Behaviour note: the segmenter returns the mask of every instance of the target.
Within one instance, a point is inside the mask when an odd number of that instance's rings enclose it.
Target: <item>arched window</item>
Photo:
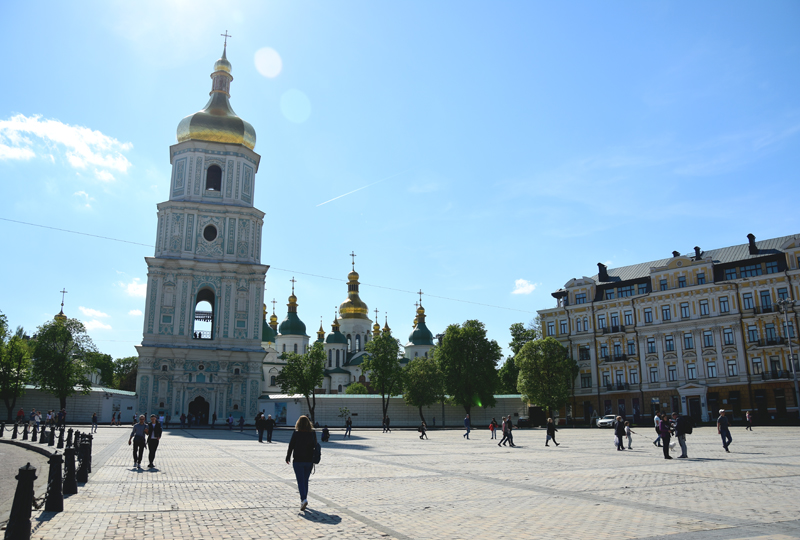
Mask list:
[[[282,347],[282,352],[284,352],[285,354],[286,350],[286,344],[283,344]]]
[[[194,326],[193,324],[192,335],[193,339],[205,339],[209,340],[214,339],[215,327],[215,294],[211,289],[205,288],[197,293],[195,303]]]
[[[221,191],[222,171],[220,167],[216,165],[212,165],[207,169],[206,176],[206,190],[215,191]]]
[[[238,410],[239,407],[238,404],[234,404],[233,407],[234,410]]]
[[[340,385],[342,384],[338,385],[338,392],[341,393],[343,389],[342,385]]]
[[[415,358],[419,357],[418,356],[418,352],[415,352],[414,355]]]
[[[304,344],[303,349],[305,355],[308,351],[307,350],[308,345],[306,344]]]
[[[335,357],[336,361],[336,365],[337,369],[339,367],[340,357],[340,349],[339,351],[337,348]]]
[[[352,351],[352,342],[351,337],[348,333],[347,338],[347,349],[350,351]]]
[[[298,351],[298,347],[296,343],[295,343],[293,347],[295,355]]]
[[[234,371],[234,375],[239,375],[240,373],[240,368],[235,368]]]
[[[164,408],[165,406],[164,402],[160,402],[159,407]]]
[[[192,382],[192,374],[188,374],[188,382]]]
[[[361,350],[361,337],[360,335],[356,335],[355,338],[356,346],[356,350],[357,352]]]
[[[163,371],[168,371],[168,366],[164,365],[163,365],[161,369]]]
[[[277,386],[276,376],[271,376],[270,383],[271,386]]]
[[[331,349],[329,349],[328,354],[328,366],[329,368],[332,367],[333,350]]]

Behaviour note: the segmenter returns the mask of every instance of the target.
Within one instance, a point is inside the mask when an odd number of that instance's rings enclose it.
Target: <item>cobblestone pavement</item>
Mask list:
[[[292,468],[283,462],[290,431],[277,431],[274,444],[258,444],[254,431],[169,430],[162,439],[154,471],[133,469],[127,429],[105,427],[96,435],[92,477],[77,495],[66,498],[64,513],[35,515],[33,537],[44,539],[109,539],[238,538],[481,539],[509,538],[566,539],[674,538],[695,540],[800,539],[797,504],[800,499],[800,428],[757,428],[753,433],[734,428],[731,453],[725,453],[714,428],[698,428],[688,439],[690,459],[665,460],[653,443],[653,429],[639,429],[632,450],[615,451],[611,430],[563,429],[557,434],[561,447],[544,448],[544,430],[519,430],[514,437],[518,448],[498,448],[487,431],[473,431],[469,441],[458,431],[430,431],[430,440],[421,441],[414,431],[355,431],[352,439],[343,440],[340,430],[323,446],[322,461],[310,481],[309,509],[302,513]]]
[[[37,478],[34,483],[34,490],[36,498],[42,496],[46,487],[46,482],[49,470],[48,458],[42,454],[11,444],[0,444],[0,522],[5,522],[8,518],[12,505],[17,482],[15,478],[20,468],[29,463],[37,469]]]

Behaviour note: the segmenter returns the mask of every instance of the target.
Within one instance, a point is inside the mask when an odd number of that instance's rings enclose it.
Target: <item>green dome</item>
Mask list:
[[[325,340],[325,343],[332,344],[342,344],[347,345],[347,338],[337,329],[328,334]]]
[[[280,335],[295,335],[306,336],[306,326],[299,318],[296,312],[289,312],[283,322],[279,326],[278,331]]]
[[[433,336],[431,332],[427,327],[424,322],[418,322],[418,323],[412,332],[409,337],[409,342],[414,345],[424,345],[433,346]]]
[[[262,331],[261,342],[268,342],[275,343],[276,339],[276,335],[275,331],[271,328],[266,320],[262,321]]]

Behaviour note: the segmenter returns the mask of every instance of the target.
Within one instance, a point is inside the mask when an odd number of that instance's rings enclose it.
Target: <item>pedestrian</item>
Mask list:
[[[59,423],[57,427],[65,427],[66,415],[66,410],[62,408],[63,409],[59,412],[58,419]]]
[[[386,432],[391,433],[390,423],[390,419],[387,414],[385,421],[385,428]]]
[[[255,419],[255,423],[256,429],[258,433],[258,442],[263,444],[263,435],[266,428],[266,420],[264,417],[262,412],[259,412]]]
[[[187,428],[191,428],[192,423],[193,419],[193,415],[190,411],[187,416]]]
[[[96,411],[92,416],[91,423],[92,421],[92,433],[97,433],[98,423],[98,419]]]
[[[513,425],[512,416],[508,415],[506,422],[506,434],[508,445],[511,447],[516,447],[513,441]]]
[[[348,436],[351,438],[352,421],[351,417],[348,416],[345,425],[346,430],[343,438],[347,438]]]
[[[114,424],[116,416],[116,412],[113,412],[112,414],[112,418],[110,424],[110,426],[114,427]]]
[[[468,440],[469,440],[470,427],[471,427],[469,415],[468,413],[465,417],[464,422],[465,432],[466,433],[462,436]]]
[[[133,414],[132,417],[132,425],[136,425],[137,423],[137,418],[136,414]]]
[[[496,432],[498,425],[495,418],[492,418],[492,420],[490,424],[491,435],[491,439],[496,439]]]
[[[182,413],[180,417],[180,425],[181,429],[183,429],[185,425],[186,420],[186,416],[185,413]]]
[[[166,414],[164,418],[164,428],[167,429],[168,429],[168,425],[171,419],[171,416],[168,414]]]
[[[661,417],[661,421],[659,424],[660,433],[663,449],[664,459],[673,459],[669,454],[669,449],[671,434],[671,427],[668,419],[665,414]]]
[[[624,450],[624,438],[626,434],[625,431],[625,427],[623,422],[621,416],[617,416],[614,425],[615,441],[618,451]]]
[[[301,500],[301,505],[300,510],[303,511],[308,505],[308,482],[314,463],[315,448],[317,444],[316,434],[308,417],[301,415],[297,422],[293,433],[289,443],[286,458],[286,463],[289,464],[293,456],[293,466],[298,486],[299,493]]]
[[[549,446],[549,441],[552,440],[556,446],[559,446],[555,439],[555,432],[558,431],[553,422],[552,418],[548,418],[547,422],[546,438],[546,442],[545,446]]]
[[[746,425],[747,423],[746,430],[752,431],[752,416],[750,411],[748,410],[746,413]]]
[[[691,420],[689,417],[680,415],[677,411],[672,413],[674,424],[674,429],[675,435],[681,448],[681,454],[678,458],[688,458],[686,442],[686,434],[691,433],[692,429],[691,424]]]
[[[501,445],[505,446],[507,441],[506,418],[505,415],[504,417],[503,415],[501,422],[501,427],[503,436],[499,443],[498,441],[498,446],[502,446]]]
[[[420,439],[428,439],[426,432],[426,425],[424,421],[422,421],[418,431],[420,432]]]
[[[729,422],[725,414],[726,414],[724,409],[719,409],[719,416],[717,420],[718,435],[719,433],[721,435],[723,447],[725,451],[729,453],[729,446],[732,441],[732,437],[729,430]]]
[[[147,428],[148,435],[147,443],[149,452],[149,463],[148,468],[155,468],[154,460],[162,434],[162,426],[155,414],[151,414],[150,419],[150,423]]]
[[[661,434],[660,427],[661,419],[660,414],[657,410],[654,416],[654,420],[655,430],[658,435],[656,439],[653,442],[654,446],[661,446]]]
[[[226,421],[227,424],[229,428],[229,430],[233,430],[232,429],[234,422],[232,414],[229,414],[229,416]]]
[[[133,452],[134,468],[141,468],[141,460],[146,442],[147,432],[147,427],[144,414],[141,414],[138,419],[138,423],[134,424],[128,443],[130,446],[133,439]]]
[[[631,434],[632,434],[636,433],[632,431],[630,427],[630,423],[631,422],[627,421],[624,423],[625,427],[625,433],[627,438],[628,444],[627,448],[632,450],[632,439]]]
[[[244,431],[243,430],[245,423],[244,416],[240,416],[239,421],[238,419],[238,424],[240,431],[240,433]]]
[[[16,423],[19,424],[23,422],[24,420],[25,415],[23,407],[22,409],[21,407],[17,414],[16,419]]]
[[[273,419],[271,415],[268,415],[265,422],[265,426],[267,434],[267,442],[272,444],[272,437],[274,428],[276,424],[275,420]]]
[[[330,438],[330,431],[327,425],[325,425],[322,431],[322,442],[328,442]]]
[[[215,411],[212,416],[211,430],[212,428],[213,430],[215,426],[215,422],[217,421],[217,415]]]

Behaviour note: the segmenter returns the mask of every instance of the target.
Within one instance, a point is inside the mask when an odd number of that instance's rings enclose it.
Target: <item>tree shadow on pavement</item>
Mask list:
[[[329,524],[335,525],[341,523],[341,516],[329,514],[316,510],[308,508],[299,515],[310,522]]]

